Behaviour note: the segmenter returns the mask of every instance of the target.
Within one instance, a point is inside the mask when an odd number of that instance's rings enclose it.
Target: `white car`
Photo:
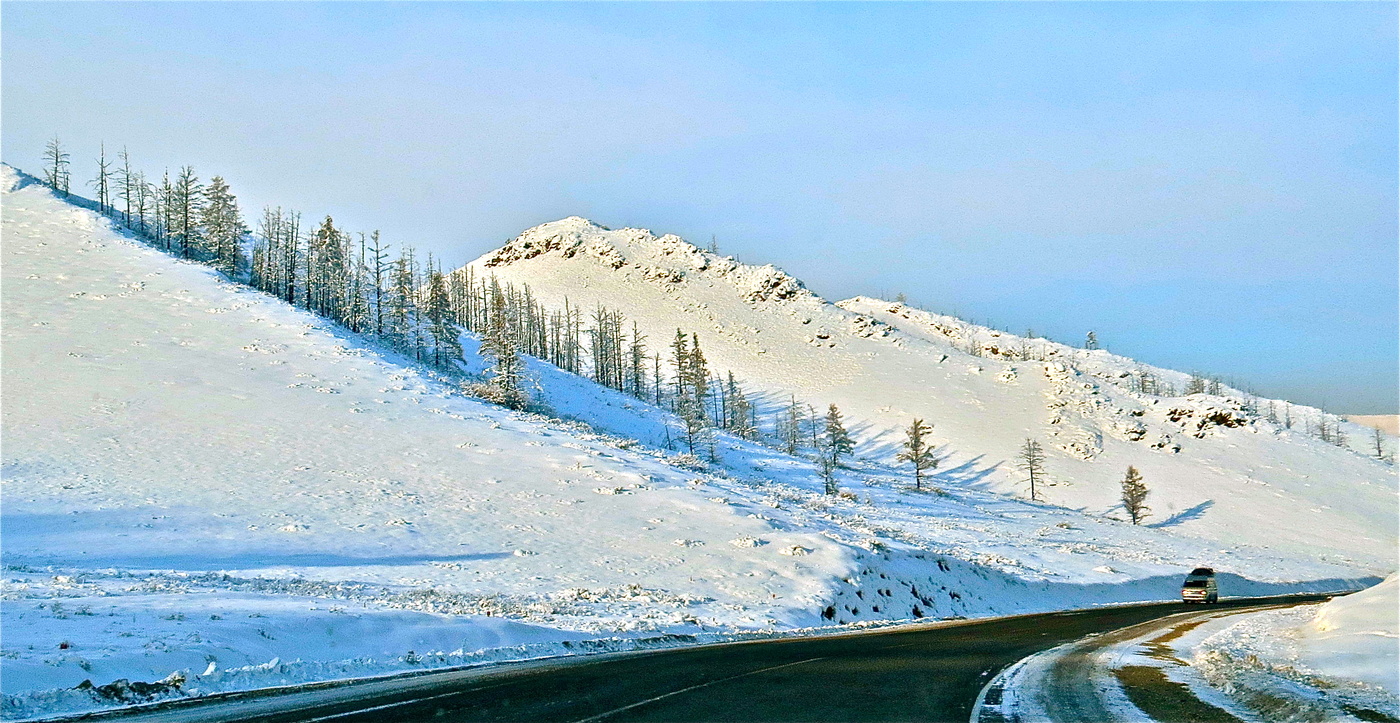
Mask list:
[[[1200,567],[1193,570],[1187,577],[1182,586],[1181,595],[1184,603],[1214,603],[1218,601],[1218,588],[1213,568]]]

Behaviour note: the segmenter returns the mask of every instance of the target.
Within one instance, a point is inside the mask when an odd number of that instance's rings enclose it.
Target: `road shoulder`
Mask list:
[[[1032,656],[1007,669],[988,684],[972,716],[973,723],[998,723],[1018,721],[1203,721],[1215,723],[1255,723],[1263,719],[1249,707],[1209,685],[1183,652],[1208,635],[1229,626],[1235,616],[1282,606],[1275,604],[1242,608],[1218,608],[1208,606],[1068,643]]]

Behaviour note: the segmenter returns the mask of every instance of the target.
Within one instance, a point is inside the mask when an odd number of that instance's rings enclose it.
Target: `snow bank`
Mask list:
[[[1367,709],[1400,718],[1400,601],[1397,597],[1397,577],[1393,574],[1375,587],[1321,604],[1250,614],[1229,619],[1234,622],[1199,641],[1189,653],[1193,666],[1214,687],[1259,712],[1278,717],[1298,716],[1302,719],[1341,718]]]
[[[1322,606],[1311,621],[1297,629],[1299,663],[1330,678],[1362,682],[1382,688],[1400,699],[1400,594],[1400,581],[1394,573],[1381,583],[1364,591],[1336,599]]]

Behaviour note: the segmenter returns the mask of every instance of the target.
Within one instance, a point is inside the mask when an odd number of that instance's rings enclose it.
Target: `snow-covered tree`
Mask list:
[[[1149,492],[1141,474],[1134,466],[1129,466],[1121,484],[1121,498],[1123,506],[1133,524],[1137,525],[1146,517],[1151,509],[1144,504]]]
[[[621,314],[599,305],[593,315],[593,326],[590,331],[593,366],[593,378],[600,384],[621,391],[627,391],[626,383],[628,363],[625,359],[625,344],[623,331],[623,318]]]
[[[374,320],[374,334],[382,337],[385,333],[385,299],[386,285],[391,268],[388,255],[389,247],[382,242],[379,231],[375,230],[370,235],[368,270],[372,303],[371,315]]]
[[[430,322],[430,333],[433,339],[433,363],[438,366],[448,366],[462,357],[462,349],[458,339],[458,331],[455,325],[451,323],[450,315],[451,309],[445,276],[441,271],[435,270],[430,272],[428,293],[424,309],[424,314]]]
[[[191,166],[184,166],[180,170],[173,188],[171,216],[171,230],[179,241],[182,258],[191,258],[200,253],[203,245],[199,223],[203,201],[203,188]]]
[[[756,433],[753,417],[753,406],[741,388],[732,371],[729,371],[725,387],[726,408],[725,413],[725,428],[732,433],[744,439],[752,439]]]
[[[486,326],[479,352],[491,363],[488,370],[489,380],[486,386],[487,396],[490,400],[513,409],[522,409],[528,400],[521,388],[524,369],[523,362],[520,357],[514,332],[510,327],[506,297],[500,286],[493,281],[491,285]]]
[[[153,192],[151,184],[147,180],[144,172],[137,171],[130,183],[130,192],[134,194],[134,198],[131,202],[137,226],[137,232],[146,237],[150,231],[148,223],[148,214],[153,213]],[[128,219],[129,226],[132,219]]]
[[[906,430],[906,437],[901,450],[897,455],[898,460],[908,462],[914,467],[914,478],[916,490],[921,489],[921,482],[924,470],[937,468],[937,460],[934,456],[934,447],[927,439],[933,428],[922,420],[915,418]]]
[[[328,215],[310,238],[307,245],[305,303],[306,308],[320,315],[339,322],[344,322],[345,298],[348,276],[346,234],[335,227],[333,219]]]
[[[835,464],[839,466],[842,458],[851,454],[854,449],[854,442],[845,428],[841,412],[835,404],[830,404],[825,419],[823,438],[823,446]]]
[[[220,176],[213,176],[205,194],[206,202],[201,216],[207,245],[214,258],[214,265],[231,279],[238,272],[242,251],[242,239],[247,230],[236,202],[227,185]]]
[[[688,335],[678,328],[671,345],[673,367],[675,371],[675,388],[674,411],[680,418],[688,452],[692,454],[704,449],[712,442],[707,411],[709,396],[709,374],[706,361],[700,347],[698,335]]]
[[[830,404],[825,418],[824,429],[819,441],[820,463],[827,494],[835,494],[839,492],[835,482],[835,469],[840,466],[841,458],[850,454],[854,448],[854,442],[845,428],[840,411],[835,404]]]
[[[421,361],[423,349],[420,340],[419,308],[417,295],[418,283],[417,265],[411,248],[404,247],[394,264],[392,274],[389,316],[392,324],[387,337],[401,351]],[[500,296],[500,327],[511,339],[510,347],[514,353],[517,348],[514,338],[514,330],[510,327],[504,295],[497,286],[496,291]]]

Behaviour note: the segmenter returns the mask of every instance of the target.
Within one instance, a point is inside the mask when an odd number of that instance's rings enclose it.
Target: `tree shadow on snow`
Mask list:
[[[1001,466],[1001,461],[988,466],[979,466],[986,455],[978,455],[955,467],[936,469],[930,477],[937,483],[967,487],[972,487],[978,485]],[[939,459],[940,463],[952,455],[945,455]]]
[[[1213,500],[1208,499],[1198,504],[1174,514],[1163,520],[1145,525],[1148,527],[1158,528],[1174,526],[1203,517],[1206,512],[1215,504]]]

